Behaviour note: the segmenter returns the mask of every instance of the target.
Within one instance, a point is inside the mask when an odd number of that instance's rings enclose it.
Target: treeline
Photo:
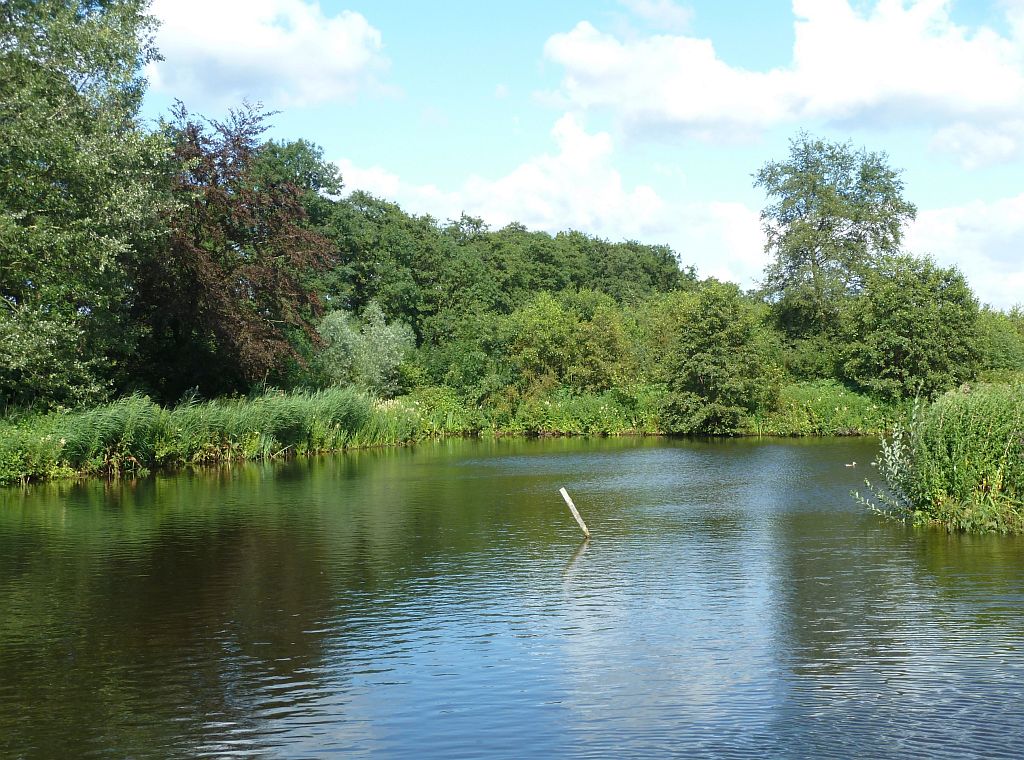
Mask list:
[[[0,404],[12,420],[27,412],[78,409],[137,394],[169,407],[187,399],[354,387],[379,399],[402,398],[443,411],[448,431],[744,433],[831,433],[881,430],[908,399],[932,396],[976,378],[1024,371],[1024,314],[981,308],[960,272],[901,252],[902,227],[916,214],[886,156],[797,134],[786,159],[766,164],[755,177],[770,199],[763,215],[771,262],[756,293],[697,276],[668,246],[606,241],[574,230],[553,235],[514,225],[492,230],[478,218],[439,221],[360,192],[344,195],[343,179],[316,144],[265,140],[270,113],[245,103],[221,121],[196,117],[180,104],[155,128],[141,123],[142,67],[157,56],[144,0],[14,0],[0,9],[0,338]]]

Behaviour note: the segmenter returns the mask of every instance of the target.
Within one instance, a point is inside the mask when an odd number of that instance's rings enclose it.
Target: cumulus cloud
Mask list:
[[[676,31],[684,31],[690,24],[693,17],[692,9],[679,5],[671,0],[620,0],[621,4],[625,6],[636,16],[661,29]]]
[[[316,1],[296,0],[155,0],[150,11],[162,22],[156,42],[165,60],[151,65],[148,74],[154,91],[165,92],[186,100],[219,104],[237,102],[244,98],[275,106],[304,105],[349,98],[362,88],[373,84],[375,75],[386,67],[380,33],[361,14],[349,11],[327,16]]]
[[[571,228],[613,240],[633,239],[670,244],[685,264],[696,264],[700,273],[752,285],[763,269],[765,261],[758,212],[736,202],[673,203],[663,198],[649,185],[627,186],[615,166],[613,140],[607,132],[588,133],[578,117],[568,114],[559,119],[551,132],[557,151],[533,157],[499,178],[470,177],[458,190],[444,191],[433,185],[408,184],[397,175],[380,167],[363,168],[346,159],[339,162],[347,188],[365,191],[400,203],[407,211],[447,219],[457,218],[463,212],[480,217],[495,228],[514,222],[553,233]]]
[[[733,138],[781,124],[809,121],[921,125],[942,130],[935,138],[934,147],[958,151],[970,163],[1000,159],[1021,149],[1021,133],[1015,128],[1024,117],[1024,16],[1017,5],[1006,6],[1011,32],[1004,36],[989,28],[968,29],[955,23],[950,14],[951,0],[878,0],[866,10],[848,0],[793,0],[795,40],[791,64],[762,72],[731,66],[718,56],[711,41],[683,34],[621,39],[584,21],[568,32],[551,36],[545,46],[545,56],[565,69],[558,95],[572,107],[615,112],[628,130],[677,130],[710,138]],[[1000,135],[1002,147],[993,152],[984,145],[994,132]]]
[[[918,254],[930,254],[942,265],[957,265],[965,275],[981,301],[1000,308],[1007,308],[1024,303],[1024,194],[987,203],[980,201],[957,207],[921,211],[905,237],[906,249]]]

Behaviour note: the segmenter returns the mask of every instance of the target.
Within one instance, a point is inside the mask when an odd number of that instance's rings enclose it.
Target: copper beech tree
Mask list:
[[[257,169],[268,114],[259,107],[247,104],[231,112],[225,121],[198,121],[179,103],[165,129],[174,141],[179,170],[173,180],[175,205],[168,221],[170,232],[163,249],[146,259],[138,274],[136,304],[149,333],[140,374],[148,379],[148,387],[169,400],[194,387],[204,396],[245,390],[260,381],[279,382],[290,369],[305,363],[299,347],[318,342],[312,320],[323,311],[311,278],[331,264],[331,242],[304,225],[306,214],[302,201],[307,188]]]

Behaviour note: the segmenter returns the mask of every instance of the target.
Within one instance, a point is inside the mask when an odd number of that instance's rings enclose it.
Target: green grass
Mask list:
[[[925,407],[918,409],[907,426],[883,441],[882,451],[877,464],[886,481],[886,489],[872,489],[877,503],[867,502],[879,510],[921,524],[939,525],[951,531],[1017,533],[1024,532],[1024,383],[982,384],[947,393]]]

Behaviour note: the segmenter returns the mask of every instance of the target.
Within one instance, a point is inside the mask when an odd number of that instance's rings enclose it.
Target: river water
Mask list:
[[[116,482],[66,483],[0,491],[0,757],[603,757],[976,757],[1020,756],[1024,745],[1024,540],[1000,537],[965,537],[911,529],[865,512],[848,494],[868,474],[876,445],[868,439],[675,442],[660,440],[501,440],[444,442],[407,448]],[[562,485],[572,494],[594,536],[586,543],[557,492]]]

